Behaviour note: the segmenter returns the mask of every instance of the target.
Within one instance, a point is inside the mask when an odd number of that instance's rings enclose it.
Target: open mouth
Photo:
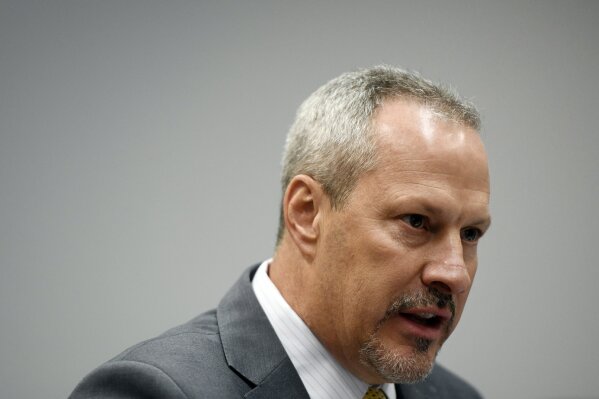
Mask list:
[[[443,318],[431,313],[400,313],[401,316],[407,319],[417,323],[424,326],[436,328],[440,327],[443,321]]]

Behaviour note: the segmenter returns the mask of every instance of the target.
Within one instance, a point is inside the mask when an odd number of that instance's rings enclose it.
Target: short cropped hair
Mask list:
[[[283,156],[281,183],[283,196],[292,178],[300,174],[308,175],[320,183],[331,202],[333,209],[341,209],[361,175],[375,167],[377,158],[372,121],[375,110],[387,99],[403,98],[423,104],[443,116],[461,123],[478,131],[480,127],[480,115],[472,104],[463,100],[450,88],[432,82],[415,73],[389,66],[383,65],[342,74],[320,87],[303,102],[297,112],[295,120],[288,133]],[[285,227],[283,210],[281,206],[277,243],[281,240]]]

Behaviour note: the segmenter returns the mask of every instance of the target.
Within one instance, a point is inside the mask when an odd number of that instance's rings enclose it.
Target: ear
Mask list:
[[[328,200],[320,184],[309,176],[305,175],[297,175],[290,182],[287,187],[283,200],[283,208],[286,228],[288,234],[302,254],[310,258],[314,257],[316,250],[316,245],[320,232],[320,223],[325,206]]]

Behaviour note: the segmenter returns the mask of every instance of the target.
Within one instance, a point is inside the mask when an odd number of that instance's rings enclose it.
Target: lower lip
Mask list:
[[[446,325],[445,321],[435,326],[429,326],[421,324],[404,316],[400,314],[401,315],[396,316],[396,319],[399,324],[402,331],[412,336],[429,340],[437,340],[442,338],[444,329]]]

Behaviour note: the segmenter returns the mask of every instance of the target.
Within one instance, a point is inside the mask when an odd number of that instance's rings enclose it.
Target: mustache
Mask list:
[[[428,289],[404,294],[394,299],[388,308],[383,319],[384,322],[391,317],[399,314],[411,308],[435,306],[441,309],[447,307],[448,307],[452,315],[449,321],[451,325],[455,316],[455,310],[456,308],[454,300],[451,294],[444,293],[430,286]]]

